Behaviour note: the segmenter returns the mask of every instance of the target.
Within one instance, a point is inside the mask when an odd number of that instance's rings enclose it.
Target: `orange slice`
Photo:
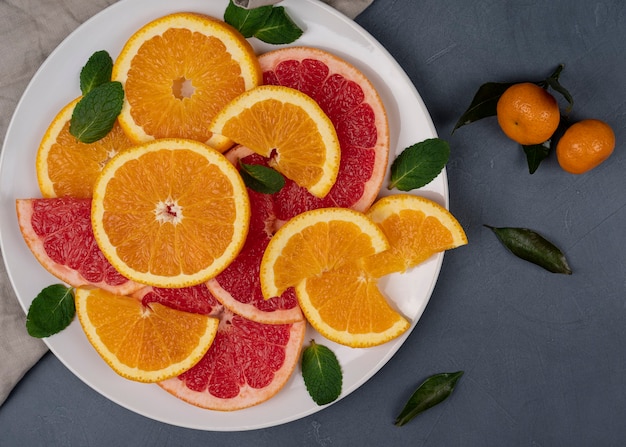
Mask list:
[[[364,269],[373,277],[379,277],[395,272],[403,272],[417,265],[431,257],[435,253],[455,248],[467,244],[467,237],[462,227],[453,215],[446,209],[434,201],[422,197],[406,194],[398,194],[379,199],[370,209],[367,214],[375,222],[379,225],[391,245],[391,249],[363,260]]]
[[[226,105],[224,109],[217,114],[209,126],[210,130],[246,147],[263,156],[271,159],[270,164],[287,177],[317,197],[324,197],[334,185],[339,170],[341,149],[334,126],[328,117],[314,100],[297,90],[281,86],[260,86],[245,92]]]
[[[100,140],[90,144],[81,143],[74,136],[69,133],[70,120],[75,106],[81,98],[77,98],[62,109],[56,116],[48,128],[41,142],[37,153],[36,164],[37,178],[42,195],[47,198],[67,196],[78,198],[90,198],[95,180],[105,164],[116,154],[134,145],[132,141],[128,138],[117,122],[110,132]]]
[[[119,120],[122,127],[135,142],[144,142],[157,138],[175,137],[191,139],[208,143],[223,152],[230,146],[230,142],[222,138],[215,142],[206,124],[233,98],[262,82],[262,75],[253,49],[243,36],[228,24],[214,18],[194,13],[175,13],[157,19],[143,26],[128,40],[114,64],[112,79],[123,83],[125,94],[125,101]]]
[[[95,238],[102,252],[116,269],[125,276],[138,282],[158,287],[186,287],[204,282],[221,272],[238,254],[246,239],[250,217],[249,202],[245,186],[235,167],[219,152],[199,142],[180,139],[162,139],[133,148],[116,156],[105,167],[95,183],[91,218]]]
[[[294,287],[304,280],[330,270],[335,270],[346,264],[388,249],[389,245],[382,231],[368,218],[363,214],[349,209],[339,208],[324,208],[305,212],[292,219],[279,229],[269,242],[262,259],[260,269],[260,280],[263,296],[267,299],[278,296],[290,287]]]
[[[117,295],[98,289],[87,289],[77,288],[75,295],[76,309],[78,318],[89,341],[104,360],[120,375],[129,379],[141,382],[157,382],[179,375],[194,366],[204,355],[210,347],[217,332],[219,320],[203,315],[179,311],[157,303],[152,303],[144,307],[138,299]]]

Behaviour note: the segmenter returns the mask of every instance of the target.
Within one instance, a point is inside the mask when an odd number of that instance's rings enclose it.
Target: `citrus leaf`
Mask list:
[[[521,145],[525,153],[527,158],[527,162],[530,174],[533,174],[537,169],[542,161],[549,156],[550,150],[550,140],[543,143],[535,145]]]
[[[487,117],[496,116],[497,104],[500,97],[508,87],[515,83],[507,83],[489,82],[480,86],[472,100],[470,105],[457,122],[452,132],[463,126]]]
[[[75,106],[70,122],[70,133],[83,143],[92,143],[99,140],[108,134],[112,128],[122,108],[124,96],[122,85],[120,82],[115,81],[102,84],[88,92]]]
[[[566,89],[560,84],[559,79],[561,73],[564,68],[564,64],[560,64],[550,76],[545,80],[545,84],[550,87],[554,90],[559,93],[565,98],[568,103],[568,107],[565,111],[566,116],[570,112],[574,105],[574,101],[572,96],[567,89]]]
[[[284,7],[274,5],[268,18],[265,22],[254,34],[255,37],[264,42],[271,44],[286,44],[291,43],[298,39],[304,32],[297,26],[285,11]]]
[[[31,303],[27,316],[26,323],[27,332],[33,337],[42,338],[50,336],[59,332],[68,326],[75,316],[75,304],[74,300],[73,289],[60,284],[56,284],[47,287],[42,290]]]
[[[246,164],[240,161],[240,174],[246,186],[251,189],[257,192],[267,194],[274,194],[281,190],[285,183],[284,177],[274,169],[261,165]]]
[[[231,0],[226,9],[224,15],[224,21],[238,30],[244,37],[249,38],[253,36],[264,24],[268,20],[273,8],[271,5],[263,6],[257,8],[245,9],[234,4],[232,0]]]
[[[342,385],[342,373],[340,365],[334,353],[327,346],[320,345],[311,340],[311,344],[303,351],[302,358],[302,374],[307,390],[314,401],[321,406],[332,402],[338,398],[341,393]]]
[[[429,183],[438,176],[448,162],[450,151],[449,144],[444,140],[437,138],[432,138],[416,144],[404,149],[400,155],[395,159],[391,166],[391,176],[388,189],[396,188],[402,191],[408,191],[422,187]]]
[[[108,52],[101,50],[101,51],[94,52],[80,72],[80,88],[83,96],[85,95],[98,86],[110,81],[113,67],[113,62]]]
[[[487,225],[483,225],[493,231],[503,245],[515,255],[520,258],[535,264],[553,273],[572,274],[572,270],[569,266],[565,255],[552,243],[536,232],[526,228],[520,228],[506,227],[498,228]]]
[[[455,387],[457,382],[464,373],[462,370],[454,373],[442,373],[431,376],[424,381],[411,396],[398,416],[395,421],[395,425],[400,426],[404,425],[420,413],[440,403],[449,397]]]

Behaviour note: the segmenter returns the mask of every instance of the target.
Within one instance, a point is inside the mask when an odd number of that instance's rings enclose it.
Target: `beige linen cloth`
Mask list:
[[[0,148],[3,142],[9,122],[19,99],[37,69],[56,46],[84,21],[115,2],[115,0],[10,0],[0,0]],[[0,263],[0,403],[1,406],[15,385],[46,351],[47,347],[41,340],[30,337],[25,328],[25,315],[16,298],[4,267],[4,263]],[[353,19],[374,1],[372,0],[322,0]],[[277,2],[279,0],[235,0],[235,2],[249,8]],[[3,212],[15,212],[11,209]]]

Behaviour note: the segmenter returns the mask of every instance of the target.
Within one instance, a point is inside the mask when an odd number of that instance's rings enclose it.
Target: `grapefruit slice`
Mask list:
[[[28,199],[17,199],[16,206],[19,227],[26,243],[41,265],[52,274],[64,282],[74,287],[94,286],[121,295],[132,293],[143,286],[122,276],[106,259],[96,243],[92,230],[90,217],[91,199],[63,197],[62,198]]]
[[[259,61],[263,74],[263,84],[281,85],[299,90],[313,98],[330,119],[336,130],[341,149],[341,161],[336,182],[328,194],[322,199],[315,197],[303,188],[288,179],[285,186],[276,196],[276,215],[278,219],[285,221],[307,210],[325,207],[343,207],[365,212],[376,199],[385,176],[389,153],[390,138],[386,112],[382,101],[375,88],[365,75],[352,65],[335,55],[319,49],[301,46],[278,49],[259,56]]]
[[[224,411],[231,411],[246,408],[266,401],[282,389],[290,378],[299,360],[305,333],[306,325],[304,321],[292,324],[276,325],[267,325],[255,322],[234,314],[222,306],[208,291],[204,285],[178,289],[165,289],[149,288],[141,292],[143,303],[155,302],[181,310],[200,313],[221,319],[216,337],[205,356],[193,367],[179,376],[159,382],[159,386],[173,395],[191,404],[208,409]]]

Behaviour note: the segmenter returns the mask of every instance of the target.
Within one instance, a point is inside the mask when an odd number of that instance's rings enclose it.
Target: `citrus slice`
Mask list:
[[[261,73],[254,50],[244,37],[228,24],[214,18],[194,13],[175,13],[157,19],[141,27],[126,43],[114,64],[112,79],[123,83],[125,94],[125,102],[118,121],[130,138],[137,142],[145,142],[153,139],[172,137],[192,139],[210,144],[222,151],[230,147],[230,142],[222,138],[215,142],[206,125],[220,109],[239,94],[261,83]]]
[[[385,250],[389,248],[389,244],[379,227],[362,213],[342,208],[325,208],[305,212],[292,219],[279,229],[269,243],[262,258],[260,269],[260,282],[263,295],[266,299],[278,296],[290,287],[294,287],[304,280],[330,270],[336,270],[344,265]]]
[[[210,347],[217,331],[219,320],[198,314],[179,311],[155,302],[145,307],[137,298],[115,295],[99,289],[87,289],[77,288],[75,294],[76,310],[78,318],[89,341],[104,360],[120,375],[129,379],[141,382],[158,382],[180,374],[189,369],[201,359]]]
[[[365,212],[376,199],[385,175],[388,161],[390,141],[388,122],[385,107],[375,87],[361,71],[338,56],[317,48],[301,46],[283,48],[267,52],[258,57],[263,73],[263,83],[269,85],[281,85],[297,89],[314,99],[334,124],[341,147],[341,164],[335,185],[323,200],[317,199],[292,182],[287,182],[284,188],[277,194],[276,214],[278,219],[285,221],[308,209],[337,206]]]
[[[245,92],[226,105],[215,117],[209,126],[210,130],[250,149],[258,154],[271,159],[270,163],[280,172],[317,197],[323,197],[329,192],[336,180],[340,164],[341,148],[332,122],[315,101],[298,90],[281,86],[260,86]]]
[[[379,277],[395,272],[403,272],[423,262],[438,252],[455,248],[467,244],[467,238],[463,229],[455,217],[446,209],[434,201],[418,196],[406,194],[398,194],[379,199],[370,209],[367,214],[375,222],[379,225],[391,245],[391,249],[363,260],[364,269],[373,277]]]
[[[373,278],[364,273],[358,262],[351,262],[337,269],[328,271],[316,276],[309,277],[297,285],[296,292],[299,303],[309,323],[322,335],[330,340],[343,345],[360,348],[380,345],[400,336],[410,327],[410,322],[388,304],[386,297],[379,291],[377,278]]]
[[[143,285],[130,280],[117,272],[104,256],[95,241],[90,221],[91,199],[64,197],[60,198],[17,199],[16,208],[19,227],[26,243],[41,265],[54,276],[73,287],[91,286],[101,288],[117,294],[129,294],[143,287]]]
[[[105,164],[116,154],[134,145],[117,122],[106,136],[96,142],[89,144],[82,143],[69,133],[70,120],[74,109],[80,98],[77,98],[62,109],[54,119],[48,128],[41,142],[37,152],[36,165],[37,178],[41,192],[44,197],[53,197],[68,196],[80,198],[91,198],[95,180]]]
[[[95,184],[91,218],[95,239],[107,259],[124,275],[138,282],[159,287],[183,287],[201,283],[218,274],[236,257],[245,242],[250,216],[249,201],[244,184],[236,169],[221,153],[199,142],[180,139],[163,139],[138,146],[119,154],[106,165]]]

